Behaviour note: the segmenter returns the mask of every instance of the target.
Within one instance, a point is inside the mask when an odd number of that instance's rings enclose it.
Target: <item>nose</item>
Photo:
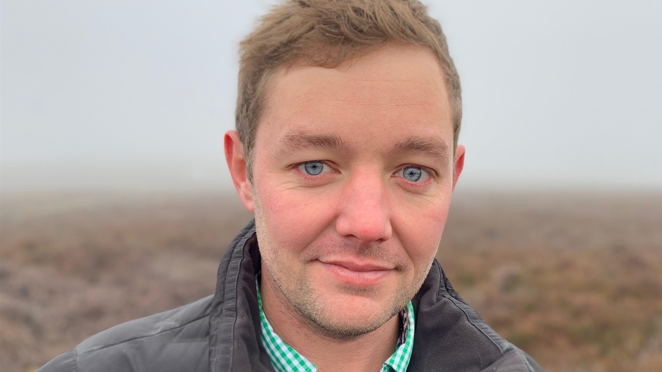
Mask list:
[[[369,245],[385,241],[392,237],[392,229],[387,190],[383,177],[375,174],[357,174],[352,176],[344,188],[339,205],[339,211],[336,223],[336,230],[342,237],[352,237],[359,240],[362,245]]]

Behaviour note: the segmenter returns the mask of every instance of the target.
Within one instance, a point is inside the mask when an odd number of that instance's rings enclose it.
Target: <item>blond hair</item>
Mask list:
[[[460,129],[462,113],[461,88],[458,73],[449,54],[447,43],[439,22],[429,16],[426,7],[417,0],[285,0],[262,18],[256,29],[240,43],[240,63],[236,112],[236,128],[244,148],[249,180],[252,180],[252,157],[257,127],[266,99],[265,88],[271,75],[277,68],[297,63],[325,67],[334,67],[350,59],[359,57],[390,42],[418,45],[430,48],[439,60],[445,77],[452,114],[454,137],[453,146],[455,150]]]

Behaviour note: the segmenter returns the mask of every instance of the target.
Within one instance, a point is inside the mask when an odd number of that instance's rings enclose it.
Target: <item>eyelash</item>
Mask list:
[[[392,175],[393,176],[402,171],[406,168],[410,167],[419,168],[424,171],[428,174],[428,179],[424,181],[420,182],[415,182],[409,181],[405,179],[408,183],[417,186],[423,186],[427,184],[430,179],[437,178],[438,175],[436,171],[430,168],[418,165],[412,164],[405,164],[398,168]],[[308,179],[320,179],[325,173],[321,173],[320,175],[310,175],[305,172],[300,170],[299,168],[307,163],[314,162],[320,162],[332,169],[331,172],[326,173],[337,173],[339,172],[330,164],[326,161],[320,160],[313,160],[311,161],[307,161],[294,164],[291,167],[296,170],[304,177]]]
[[[293,165],[293,168],[298,170],[302,175],[306,177],[319,179],[321,176],[327,173],[338,173],[329,163],[321,160],[314,160],[310,161],[307,161],[298,163]],[[331,172],[321,173],[317,175],[311,175],[300,169],[303,166],[308,163],[314,163],[317,162],[324,164],[322,165],[331,168]],[[321,172],[324,170],[320,171]]]
[[[416,186],[423,186],[427,184],[430,179],[434,178],[435,174],[434,170],[422,166],[410,164],[408,164],[399,168],[393,175],[398,174],[402,172],[407,168],[417,168],[421,170],[426,173],[427,173],[427,179],[424,180],[420,182],[411,181],[406,179],[403,173],[403,175],[399,177],[401,178]]]

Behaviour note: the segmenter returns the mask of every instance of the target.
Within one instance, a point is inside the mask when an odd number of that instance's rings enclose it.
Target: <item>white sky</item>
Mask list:
[[[274,1],[180,1],[4,0],[1,12],[1,121],[2,189],[110,187],[151,188],[231,187],[222,151],[223,133],[234,126],[238,43]],[[457,1],[427,0],[431,14],[441,21],[463,83],[464,117],[460,142],[468,146],[465,169],[458,188],[601,188],[628,187],[662,189],[662,1]]]

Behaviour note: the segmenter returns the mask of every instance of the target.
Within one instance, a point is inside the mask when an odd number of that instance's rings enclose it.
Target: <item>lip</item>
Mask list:
[[[367,262],[343,261],[320,261],[326,270],[338,280],[346,284],[357,286],[375,286],[384,280],[387,276],[393,272],[394,268],[388,266]]]

